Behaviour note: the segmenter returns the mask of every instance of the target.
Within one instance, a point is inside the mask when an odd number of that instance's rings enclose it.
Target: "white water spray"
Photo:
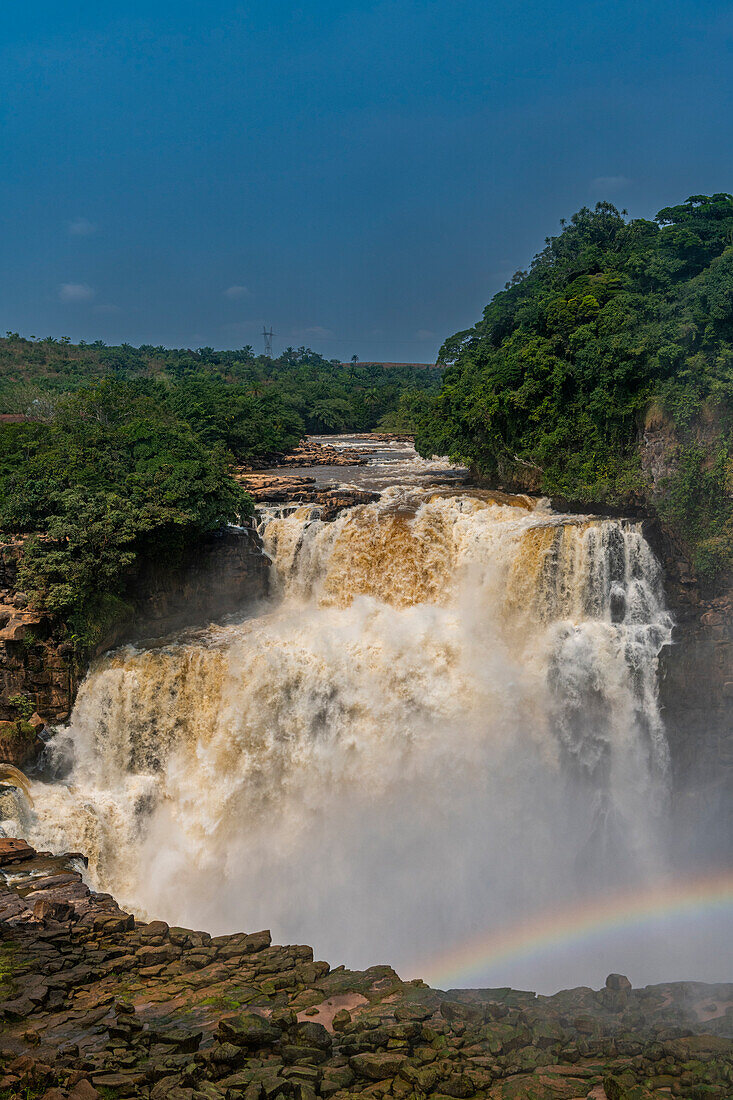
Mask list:
[[[387,490],[378,503],[353,508],[328,525],[308,506],[265,519],[262,538],[273,560],[278,597],[264,615],[235,625],[214,627],[161,648],[123,649],[97,663],[82,686],[70,725],[51,743],[54,758],[71,766],[64,783],[33,784],[35,807],[24,824],[24,833],[37,846],[86,851],[92,880],[138,911],[214,932],[269,926],[281,942],[310,942],[329,960],[358,966],[388,960],[408,975],[416,959],[472,934],[599,887],[643,879],[662,865],[668,782],[667,748],[655,693],[657,655],[671,635],[656,562],[637,524],[561,516],[524,498],[401,489]],[[536,979],[555,986],[574,977],[548,967]]]

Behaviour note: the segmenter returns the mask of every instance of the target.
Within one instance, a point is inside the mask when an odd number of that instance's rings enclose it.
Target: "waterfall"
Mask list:
[[[313,505],[263,515],[262,538],[273,565],[275,596],[261,615],[186,635],[153,649],[123,648],[95,663],[82,686],[70,723],[48,746],[55,781],[35,784],[23,832],[36,847],[82,850],[90,857],[90,880],[139,912],[216,932],[268,926],[281,942],[310,942],[331,961],[360,966],[387,960],[406,973],[433,948],[591,889],[642,880],[664,865],[669,764],[656,687],[658,651],[671,639],[658,565],[636,522],[554,514],[545,503],[496,493],[400,488],[324,523]]]

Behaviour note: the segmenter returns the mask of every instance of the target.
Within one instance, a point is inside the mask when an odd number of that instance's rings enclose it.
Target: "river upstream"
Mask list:
[[[557,514],[544,502],[465,488],[463,471],[417,458],[410,444],[373,444],[342,437],[337,446],[370,452],[370,465],[293,471],[329,483],[377,490],[380,498],[323,523],[315,506],[260,508],[259,531],[272,564],[273,595],[259,607],[233,610],[230,620],[149,646],[118,649],[97,662],[83,683],[71,720],[48,745],[53,781],[33,783],[34,808],[21,808],[20,833],[36,846],[89,854],[89,880],[137,912],[217,933],[270,926],[277,941],[311,943],[321,956],[356,967],[389,961],[404,977],[421,976],[443,985],[515,985],[548,991],[580,983],[597,986],[613,969],[628,973],[634,983],[687,978],[719,980],[728,942],[722,916],[713,906],[685,909],[668,901],[704,888],[676,878],[666,849],[670,808],[670,759],[657,693],[657,658],[672,636],[660,569],[636,522]]]

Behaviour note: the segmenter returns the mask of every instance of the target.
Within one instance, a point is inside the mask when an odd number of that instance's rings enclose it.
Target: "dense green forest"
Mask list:
[[[476,326],[449,338],[439,356],[447,365],[440,395],[423,410],[417,441],[421,454],[450,454],[493,482],[529,487],[574,501],[625,506],[632,502],[651,502],[690,552],[700,576],[713,579],[733,565],[733,479],[731,441],[733,422],[733,196],[726,194],[691,197],[683,204],[661,210],[654,220],[630,219],[607,202],[578,212],[534,259],[528,271],[521,271],[490,301]],[[653,430],[669,439],[667,471],[653,486],[642,461],[644,433]]]
[[[377,364],[342,363],[327,360],[307,347],[289,348],[278,358],[255,356],[251,346],[231,352],[200,348],[195,351],[148,346],[106,346],[101,342],[73,345],[66,338],[26,339],[10,332],[0,342],[0,413],[13,413],[53,406],[54,395],[75,390],[95,379],[159,380],[189,412],[198,399],[213,422],[223,423],[223,415],[232,400],[237,404],[229,418],[240,421],[241,429],[228,445],[241,457],[283,449],[304,434],[372,430],[394,416],[403,393],[438,391],[441,371],[407,365],[383,367]]]
[[[33,605],[67,622],[81,649],[90,647],[109,624],[125,614],[125,590],[140,561],[153,555],[175,561],[191,542],[247,515],[252,502],[232,477],[233,465],[291,448],[307,431],[367,430],[396,415],[404,423],[411,406],[399,403],[402,395],[437,389],[439,371],[333,364],[307,349],[289,350],[278,360],[255,358],[250,349],[239,352],[190,351],[72,344],[64,340],[28,340],[12,334],[0,342],[0,410],[26,419],[0,424],[0,537],[27,536],[18,580]]]
[[[0,530],[7,535],[27,535],[17,581],[33,605],[67,621],[81,648],[91,645],[110,622],[124,615],[125,582],[141,558],[154,555],[174,562],[189,542],[249,513],[252,503],[230,474],[231,456],[221,442],[209,443],[162,399],[159,385],[102,380],[58,399],[49,420],[4,424],[0,430]]]

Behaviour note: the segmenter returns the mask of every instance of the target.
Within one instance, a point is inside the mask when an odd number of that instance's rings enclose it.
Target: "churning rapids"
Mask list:
[[[260,532],[273,564],[274,596],[246,616],[148,649],[125,647],[97,662],[82,687],[70,722],[48,745],[56,781],[33,784],[34,808],[22,808],[21,832],[37,847],[83,851],[90,856],[89,879],[135,911],[215,932],[271,927],[279,942],[307,942],[332,961],[361,966],[388,960],[404,975],[430,974],[430,958],[469,937],[569,902],[645,881],[664,870],[669,788],[668,750],[657,698],[657,657],[671,634],[657,562],[634,522],[558,515],[541,501],[417,482],[385,488],[378,502],[354,508],[325,524],[312,506],[262,514]],[[675,947],[656,934],[628,960],[614,941],[494,967],[477,978],[547,989],[600,978],[625,963],[635,979],[675,978]]]

